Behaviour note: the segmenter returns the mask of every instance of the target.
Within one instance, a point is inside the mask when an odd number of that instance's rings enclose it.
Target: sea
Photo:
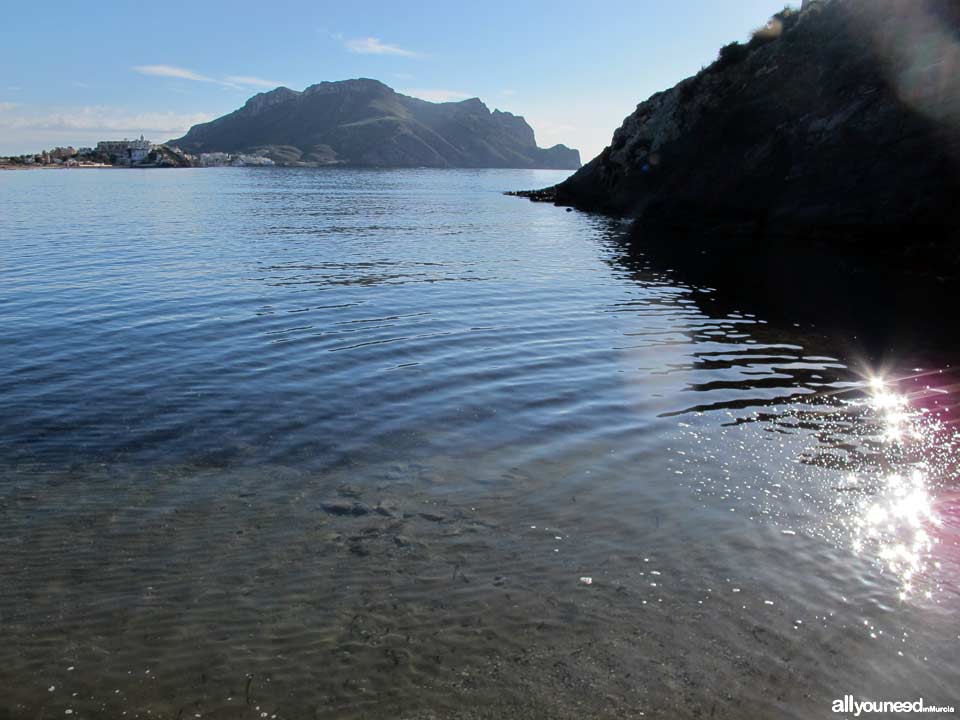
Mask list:
[[[935,706],[960,706],[960,516],[953,370],[904,348],[881,365],[820,329],[722,301],[721,289],[694,284],[631,243],[627,222],[505,196],[503,191],[551,186],[567,173],[530,170],[223,168],[162,170],[35,170],[0,172],[0,718],[793,718],[830,717],[835,700],[916,701]]]

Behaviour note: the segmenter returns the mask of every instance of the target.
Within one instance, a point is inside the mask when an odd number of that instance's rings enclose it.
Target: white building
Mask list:
[[[102,152],[117,158],[117,162],[121,164],[137,164],[143,161],[153,148],[153,144],[141,135],[139,139],[114,141],[100,141],[97,145],[97,151]]]
[[[200,165],[203,167],[219,167],[229,165],[233,157],[227,153],[221,152],[212,152],[210,153],[202,153],[199,155]]]

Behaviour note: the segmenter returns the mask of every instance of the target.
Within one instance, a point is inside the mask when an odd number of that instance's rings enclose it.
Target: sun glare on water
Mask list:
[[[901,601],[919,594],[930,599],[939,588],[936,571],[940,567],[935,555],[943,524],[932,494],[951,472],[954,436],[939,410],[924,406],[923,400],[941,391],[927,385],[909,394],[896,390],[898,383],[872,376],[866,384],[869,392],[865,400],[859,401],[878,428],[880,466],[864,473],[853,472],[847,478],[847,488],[862,489],[861,499],[856,503],[848,525],[854,552],[874,558],[881,572],[889,573],[898,580]]]

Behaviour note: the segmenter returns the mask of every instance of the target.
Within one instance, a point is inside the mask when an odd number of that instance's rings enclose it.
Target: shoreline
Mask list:
[[[103,164],[81,165],[65,166],[67,165],[38,165],[0,164],[0,170],[7,170],[11,171],[24,170],[68,170],[91,169],[129,169],[118,166]]]
[[[325,164],[286,164],[264,165],[199,165],[181,166],[159,165],[110,165],[106,164],[69,166],[63,165],[46,165],[40,164],[24,165],[4,163],[0,165],[0,170],[65,170],[88,169],[115,169],[120,170],[143,169],[226,169],[233,168],[276,169],[325,169],[348,170],[511,170],[522,170],[567,172],[553,168],[525,167],[479,167],[457,166],[440,167],[426,166],[404,166],[400,165],[388,166]],[[529,197],[533,201],[549,201],[546,199],[530,197],[530,192],[537,193],[542,191],[503,191],[503,195]],[[548,200],[553,202],[552,196]]]

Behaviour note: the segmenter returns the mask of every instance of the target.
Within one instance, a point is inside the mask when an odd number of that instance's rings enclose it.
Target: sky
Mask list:
[[[489,106],[525,116],[542,147],[560,143],[579,149],[585,163],[608,145],[614,131],[639,102],[691,75],[714,60],[721,45],[743,39],[785,5],[784,0],[743,0],[733,3],[716,0],[646,0],[581,2],[526,0],[510,2],[352,2],[232,0],[170,0],[162,4],[100,0],[94,3],[37,1],[7,3],[0,35],[0,155],[34,152],[59,145],[93,146],[98,140],[140,136],[159,143],[181,135],[192,125],[233,111],[254,94],[282,85],[299,91],[314,83],[360,77],[377,78],[400,92],[436,102],[479,97]]]

